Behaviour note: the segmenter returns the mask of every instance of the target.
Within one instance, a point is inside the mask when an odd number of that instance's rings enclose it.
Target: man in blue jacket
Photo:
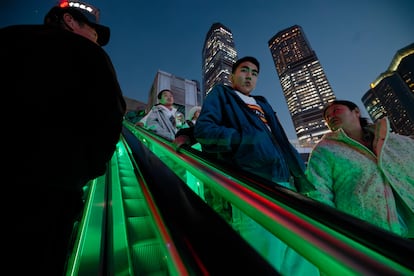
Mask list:
[[[252,96],[251,93],[255,87],[259,72],[259,62],[253,57],[245,57],[240,59],[233,65],[231,77],[232,87],[224,85],[216,85],[206,98],[194,132],[196,138],[202,146],[203,151],[216,155],[217,159],[244,169],[288,188],[299,191],[307,190],[305,186],[292,186],[292,177],[302,177],[305,167],[304,162],[297,151],[289,141],[274,111],[264,96]]]
[[[262,96],[252,96],[251,93],[255,88],[259,73],[260,65],[256,58],[247,56],[236,61],[232,68],[231,81],[233,86],[219,85],[215,86],[205,99],[200,115],[195,125],[194,134],[201,146],[203,151],[215,155],[217,159],[229,165],[250,172],[294,191],[303,191],[308,188],[295,183],[292,178],[303,179],[305,165],[298,152],[290,143],[274,111],[266,99]],[[247,240],[280,272],[284,275],[315,275],[319,274],[318,270],[303,258],[248,217],[232,206],[232,225]],[[223,217],[228,218],[228,214],[223,214],[221,207],[213,206]]]

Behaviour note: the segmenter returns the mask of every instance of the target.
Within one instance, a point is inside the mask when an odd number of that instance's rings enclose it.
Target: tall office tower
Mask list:
[[[193,78],[193,80],[196,84],[197,93],[197,97],[196,95],[198,105],[202,106],[203,102],[203,95],[200,88],[200,82],[198,80],[194,80]]]
[[[296,132],[300,146],[305,147],[311,147],[320,140],[323,134],[329,131],[323,118],[322,111],[323,107],[329,102],[336,98],[333,92],[315,52],[312,49],[301,27],[297,25],[295,25],[279,32],[268,41],[268,45],[272,55],[288,107]]]
[[[203,91],[204,95],[208,94],[215,84],[230,84],[229,77],[231,73],[232,64],[237,60],[237,54],[231,31],[226,27],[220,23],[214,23],[211,27],[206,36],[202,53],[202,57]]]
[[[389,118],[390,124],[393,131],[405,135],[414,135],[414,43],[397,51],[387,71],[383,73],[371,84],[371,88],[362,96],[362,101],[369,115],[374,122],[379,119],[385,116]]]
[[[197,99],[198,90],[196,82],[191,80],[185,79],[160,70],[159,69],[155,77],[149,93],[148,102],[146,109],[147,114],[152,107],[152,106],[158,103],[158,99],[157,96],[159,92],[164,89],[168,89],[172,91],[174,98],[175,107],[183,114],[187,114],[190,109],[195,106],[201,104]]]

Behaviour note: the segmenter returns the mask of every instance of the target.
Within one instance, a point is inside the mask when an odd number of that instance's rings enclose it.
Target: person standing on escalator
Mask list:
[[[0,48],[2,95],[2,127],[8,134],[8,140],[3,151],[2,177],[7,180],[2,187],[2,194],[14,200],[4,207],[2,249],[4,253],[2,270],[22,275],[63,275],[68,254],[72,248],[70,242],[76,222],[81,218],[84,205],[83,187],[91,180],[105,174],[107,164],[113,154],[120,136],[126,105],[111,60],[102,47],[108,43],[111,29],[99,24],[99,10],[85,2],[75,1],[63,1],[50,9],[41,25],[17,25],[0,28]],[[8,106],[19,108],[18,112],[5,112]]]
[[[182,126],[184,119],[183,114],[178,111],[176,107],[174,107],[174,97],[172,91],[168,89],[162,89],[157,95],[158,103],[153,106],[146,116],[143,117],[137,125],[141,126],[170,141],[173,141],[177,132]]]
[[[315,187],[315,191],[304,194],[307,196],[372,224],[402,237],[414,239],[414,136],[406,136],[392,132],[389,119],[385,116],[373,123],[361,115],[361,111],[355,103],[347,100],[335,100],[326,105],[322,112],[325,121],[331,131],[323,136],[310,154],[306,175]]]
[[[237,60],[232,67],[232,72],[230,76],[231,86],[219,84],[212,89],[204,101],[200,114],[194,128],[194,136],[201,145],[202,150],[222,162],[232,167],[253,173],[278,185],[293,191],[307,191],[307,182],[304,175],[305,165],[298,152],[290,143],[274,111],[264,96],[250,94],[255,89],[260,69],[260,65],[257,59],[250,56],[246,56]],[[205,197],[212,207],[225,219],[267,260],[283,275],[319,275],[319,270],[313,265],[251,218],[243,213],[221,197],[213,190],[205,186]],[[294,182],[293,178],[299,180]]]

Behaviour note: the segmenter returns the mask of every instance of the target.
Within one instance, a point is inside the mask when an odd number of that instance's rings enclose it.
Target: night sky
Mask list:
[[[143,102],[147,102],[148,93],[157,71],[161,70],[186,79],[202,81],[202,49],[206,34],[213,23],[220,22],[231,30],[239,57],[249,55],[257,57],[261,64],[261,70],[256,90],[252,94],[262,95],[268,98],[286,130],[289,138],[296,139],[294,130],[267,42],[278,32],[296,24],[301,26],[318,57],[337,98],[351,100],[358,104],[363,111],[363,115],[367,116],[360,99],[375,79],[388,68],[396,51],[414,42],[414,17],[412,13],[414,6],[414,0],[349,0],[345,1],[313,0],[284,1],[274,0],[237,0],[178,0],[174,1],[112,0],[88,1],[101,9],[101,23],[111,27],[111,41],[104,48],[110,56],[115,67],[124,95]],[[46,13],[57,2],[46,0],[2,0],[0,6],[0,27],[15,24],[41,24]]]

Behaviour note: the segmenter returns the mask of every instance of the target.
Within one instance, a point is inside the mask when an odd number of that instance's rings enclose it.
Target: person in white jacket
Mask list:
[[[414,138],[390,132],[389,120],[385,117],[374,124],[369,124],[367,119],[362,117],[359,108],[351,101],[337,100],[327,105],[323,112],[324,118],[332,132],[326,134],[313,150],[310,155],[306,173],[307,177],[317,190],[306,194],[310,197],[398,235],[409,238],[414,238]]]
[[[159,103],[153,106],[149,113],[145,117],[140,120],[139,124],[145,128],[152,131],[158,135],[165,138],[170,141],[173,141],[176,133],[183,122],[178,122],[178,125],[176,120],[181,117],[184,121],[184,117],[174,106],[174,97],[172,93],[169,89],[164,89],[159,92],[157,96]]]
[[[174,100],[173,93],[168,89],[164,89],[159,92],[157,96],[159,103],[153,106],[149,113],[136,124],[153,132],[157,135],[166,139],[171,142],[175,139],[175,135],[180,128],[184,127],[185,122],[184,115],[174,107]],[[173,160],[167,155],[153,147],[152,152],[155,154],[172,170],[184,181],[186,181],[186,170],[178,163]]]

